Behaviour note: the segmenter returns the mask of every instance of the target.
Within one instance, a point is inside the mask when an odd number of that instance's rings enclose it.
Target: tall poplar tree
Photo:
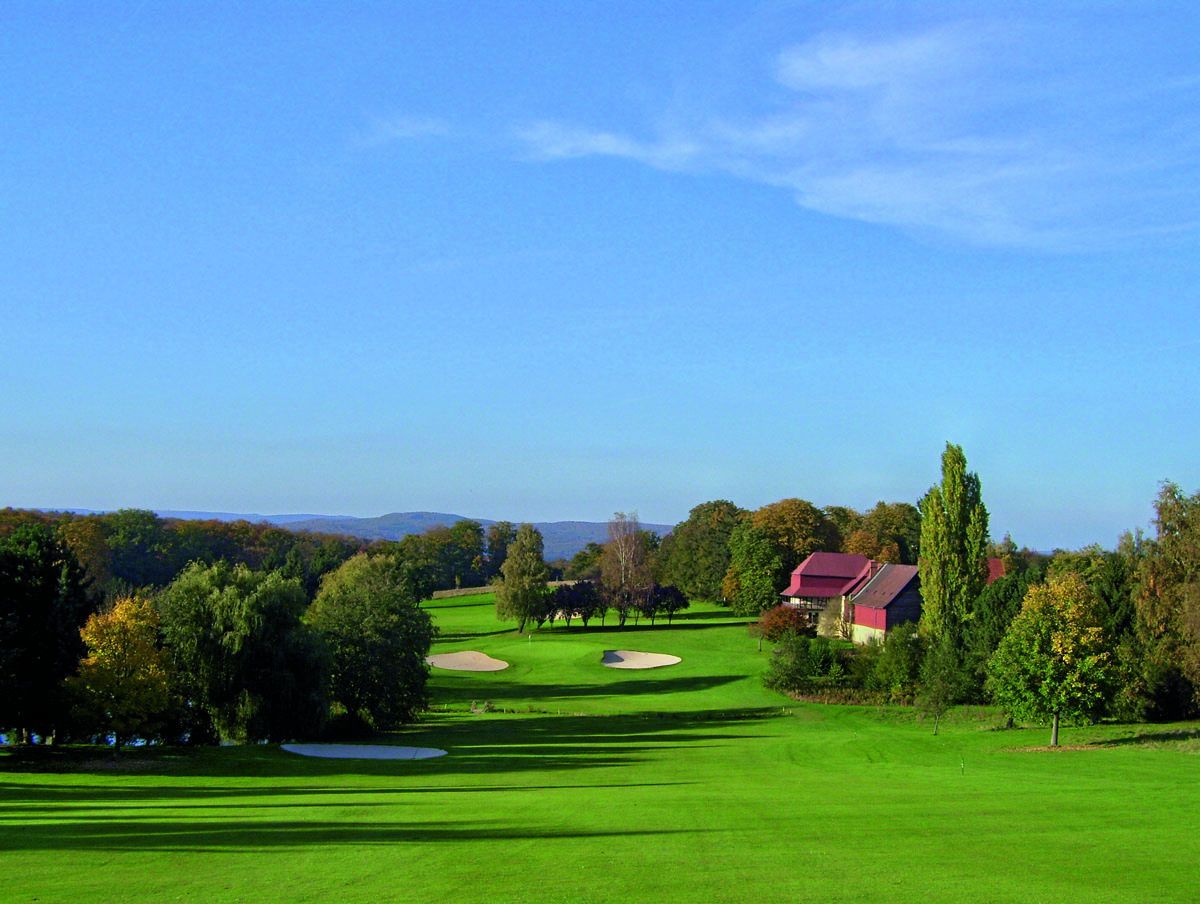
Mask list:
[[[988,512],[982,502],[980,481],[977,474],[967,471],[966,458],[961,447],[947,443],[942,459],[942,479],[940,485],[932,486],[920,503],[921,521],[919,572],[923,605],[922,621],[928,634],[935,640],[949,644],[956,649],[961,645],[963,623],[968,617],[975,599],[987,583]]]

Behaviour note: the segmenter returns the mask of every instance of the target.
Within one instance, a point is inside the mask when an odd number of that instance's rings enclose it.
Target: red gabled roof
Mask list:
[[[880,569],[853,597],[854,606],[864,606],[875,609],[886,608],[918,577],[918,567],[913,565],[884,564]]]
[[[989,585],[1005,575],[1006,571],[1004,563],[1000,558],[987,558],[988,571],[988,575],[986,583]]]
[[[865,556],[855,554],[816,552],[807,557],[792,573],[790,585],[780,595],[788,597],[831,598],[848,594],[871,575],[872,561]]]

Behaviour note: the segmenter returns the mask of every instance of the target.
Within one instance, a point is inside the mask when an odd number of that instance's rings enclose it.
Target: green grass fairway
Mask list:
[[[762,689],[758,676],[766,660],[742,623],[700,606],[673,625],[544,632],[527,641],[493,619],[491,597],[465,597],[428,604],[442,630],[435,652],[475,649],[512,663],[496,673],[433,672],[434,713],[414,729],[388,737],[393,742],[446,748],[448,757],[417,762],[312,760],[269,747],[137,752],[113,768],[103,754],[76,751],[41,763],[0,757],[0,901],[487,901],[960,901],[965,902],[1194,901],[1200,898],[1200,726],[1105,726],[1064,731],[1065,750],[1039,752],[1046,730],[999,731],[996,716],[975,710],[953,714],[938,738],[909,710],[800,705]],[[678,654],[682,664],[643,672],[601,667],[603,650],[617,648]]]

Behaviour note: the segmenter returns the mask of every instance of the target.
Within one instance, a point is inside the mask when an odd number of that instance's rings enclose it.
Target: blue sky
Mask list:
[[[936,478],[943,443],[958,441],[981,476],[994,532],[1038,548],[1114,542],[1121,531],[1148,523],[1159,480],[1200,488],[1200,325],[1200,9],[1190,4],[752,4],[686,3],[168,4],[6,4],[0,27],[0,505],[372,514],[420,508],[516,519],[604,518],[618,508],[670,523],[711,497],[754,507],[788,496],[866,508],[878,499],[915,501]]]

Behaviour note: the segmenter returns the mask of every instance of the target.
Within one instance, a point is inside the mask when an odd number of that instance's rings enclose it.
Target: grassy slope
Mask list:
[[[1109,727],[1065,732],[1066,744],[1092,742],[1090,748],[1050,753],[1011,749],[1044,743],[1045,730],[994,732],[986,715],[960,713],[937,739],[908,711],[795,705],[762,689],[756,676],[765,661],[741,625],[702,609],[672,628],[556,632],[525,641],[494,622],[487,598],[459,598],[430,605],[444,631],[437,650],[478,649],[513,663],[506,672],[463,675],[434,671],[433,694],[442,711],[394,740],[447,747],[451,756],[424,762],[344,762],[301,759],[267,747],[132,757],[119,773],[99,764],[38,773],[0,759],[0,818],[0,886],[4,900],[407,900],[442,901],[772,900],[1109,901],[1193,900],[1200,877],[1200,734],[1193,726]],[[680,666],[642,672],[603,669],[600,652],[614,647],[680,654]],[[519,712],[469,713],[472,700]]]

